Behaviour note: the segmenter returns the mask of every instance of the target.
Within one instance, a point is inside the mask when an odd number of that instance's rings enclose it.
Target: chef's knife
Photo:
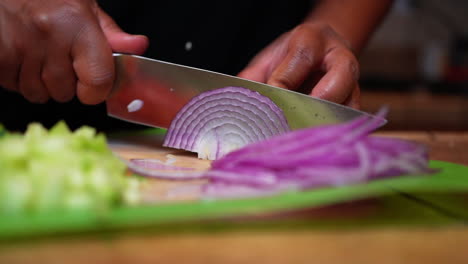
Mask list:
[[[195,96],[205,91],[228,86],[235,86],[247,88],[258,92],[263,95],[268,97],[282,109],[292,129],[296,129],[325,124],[341,123],[363,115],[371,116],[370,114],[341,105],[284,89],[236,77],[205,70],[175,64],[133,55],[115,54],[116,79],[114,85],[113,91],[107,101],[107,111],[110,116],[131,122],[155,127],[168,128],[172,120],[180,109]]]

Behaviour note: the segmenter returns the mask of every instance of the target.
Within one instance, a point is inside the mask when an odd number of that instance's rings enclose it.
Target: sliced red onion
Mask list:
[[[172,179],[193,179],[204,178],[210,181],[201,188],[202,197],[207,198],[235,198],[271,195],[286,191],[311,189],[320,187],[356,184],[376,179],[406,175],[420,175],[432,172],[428,167],[428,155],[426,147],[420,144],[395,138],[369,136],[381,123],[386,111],[379,112],[376,117],[362,117],[346,123],[316,127],[284,133],[287,129],[285,120],[280,118],[280,110],[266,103],[261,107],[255,109],[249,104],[252,99],[247,99],[244,93],[251,94],[249,90],[228,87],[203,94],[183,110],[173,123],[166,139],[166,146],[176,146],[194,151],[201,147],[206,148],[205,153],[214,153],[214,157],[224,156],[212,163],[212,168],[204,172],[179,171],[168,174],[160,170],[156,172],[147,168],[166,168],[167,164],[131,163],[131,168],[137,173],[149,176]],[[239,149],[226,153],[226,141],[249,145]],[[262,110],[265,105],[269,107],[266,112]],[[261,97],[258,101],[263,102],[267,99]],[[268,120],[263,123],[255,118]]]
[[[374,118],[363,117],[347,123],[304,129],[273,137],[232,152],[220,159],[213,162],[211,170],[205,175],[212,181],[204,187],[204,195],[209,198],[217,197],[221,198],[232,197],[265,195],[295,189],[308,189],[326,186],[336,186],[360,183],[375,179],[405,175],[419,175],[432,172],[428,167],[428,160],[427,149],[423,145],[399,139],[369,136],[370,133],[378,127],[385,112],[383,111]]]
[[[260,141],[289,131],[289,127],[281,109],[268,98],[248,89],[237,87],[227,87],[205,92],[194,98],[180,110],[172,122],[167,134],[163,145],[167,147],[182,149],[198,153],[199,158],[215,160],[234,150],[251,143]]]

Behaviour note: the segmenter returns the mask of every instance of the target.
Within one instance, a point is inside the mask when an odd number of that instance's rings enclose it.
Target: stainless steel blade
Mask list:
[[[116,78],[113,91],[107,102],[107,111],[110,116],[131,122],[157,127],[168,128],[172,120],[180,109],[195,96],[205,91],[228,86],[237,86],[246,88],[256,91],[272,100],[283,110],[291,128],[296,129],[325,124],[339,123],[353,119],[360,116],[370,114],[337,104],[284,89],[223,74],[132,55],[115,54]],[[128,105],[135,100],[140,100],[143,104],[138,111],[129,111]]]

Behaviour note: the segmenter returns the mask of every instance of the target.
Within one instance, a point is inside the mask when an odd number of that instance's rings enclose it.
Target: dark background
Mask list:
[[[360,57],[361,69],[362,110],[373,112],[385,104],[390,106],[389,124],[386,129],[405,129],[468,130],[468,26],[468,1],[458,0],[439,1],[435,0],[396,0],[393,8]],[[150,36],[150,47],[144,56],[230,74],[237,74],[257,52],[281,34],[298,25],[312,5],[309,1],[130,1],[100,0],[100,5],[128,32]],[[63,118],[73,128],[87,124],[106,131],[140,128],[136,126],[107,117],[104,104],[96,106],[83,106],[75,100],[65,104],[51,102],[44,105],[30,104],[20,96],[0,89],[0,122],[12,130],[23,130],[29,122],[38,121],[50,126]],[[192,50],[185,50],[186,42],[192,42]]]
[[[205,1],[137,1],[101,0],[99,2],[102,8],[110,14],[125,31],[136,34],[144,34],[150,38],[150,47],[144,55],[148,57],[234,75],[238,73],[249,61],[255,54],[281,34],[289,30],[299,23],[310,8],[310,1],[217,1],[213,0]],[[63,104],[52,102],[42,105],[33,104],[29,103],[20,96],[0,89],[0,120],[9,130],[24,130],[28,123],[38,121],[49,127],[58,121],[64,119],[73,129],[83,125],[90,125],[104,131],[139,128],[141,127],[107,117],[104,104],[93,106],[83,106],[76,99],[69,103]],[[192,42],[192,49],[188,51],[184,48],[187,42]]]

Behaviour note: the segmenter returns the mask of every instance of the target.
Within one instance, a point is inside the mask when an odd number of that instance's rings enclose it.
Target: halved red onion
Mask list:
[[[240,87],[226,87],[202,93],[195,97],[181,109],[172,122],[165,139],[163,146],[197,152],[199,158],[215,160],[234,150],[251,143],[260,141],[290,131],[283,111],[268,98],[254,91]]]

